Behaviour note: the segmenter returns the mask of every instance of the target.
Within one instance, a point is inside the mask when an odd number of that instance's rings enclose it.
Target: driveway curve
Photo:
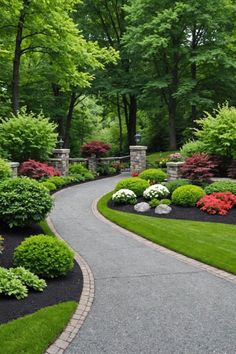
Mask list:
[[[121,175],[76,186],[64,190],[55,196],[55,206],[51,215],[51,219],[56,229],[64,239],[68,243],[87,261],[93,273],[95,281],[95,298],[90,312],[78,334],[66,350],[65,354],[124,354],[128,353],[163,354],[236,354],[236,285],[205,271],[184,263],[168,255],[161,253],[130,237],[126,236],[116,229],[96,218],[92,212],[92,204],[94,200],[112,189],[119,179],[126,175]]]

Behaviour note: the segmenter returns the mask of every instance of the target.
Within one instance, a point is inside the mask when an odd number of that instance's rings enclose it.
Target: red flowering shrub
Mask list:
[[[198,153],[200,154],[195,154],[190,157],[186,159],[184,164],[181,168],[181,172],[183,177],[190,180],[200,182],[208,181],[210,178],[214,176],[214,170],[216,166],[214,162],[212,161],[208,155],[203,153]]]
[[[88,143],[82,145],[81,150],[82,155],[86,157],[91,155],[94,154],[98,157],[100,157],[106,154],[111,148],[111,146],[100,141],[92,141]]]
[[[34,160],[30,160],[23,162],[20,166],[19,171],[19,175],[22,175],[27,176],[34,179],[39,179],[44,177],[61,176],[61,173],[56,169],[55,168],[44,163],[39,162]]]
[[[139,175],[139,173],[137,172],[132,172],[132,177],[138,177]]]
[[[236,204],[236,195],[230,192],[216,192],[209,195],[206,195],[203,197],[196,203],[197,207],[200,207],[200,210],[205,211],[209,214],[215,214],[226,215],[229,210],[233,208]]]

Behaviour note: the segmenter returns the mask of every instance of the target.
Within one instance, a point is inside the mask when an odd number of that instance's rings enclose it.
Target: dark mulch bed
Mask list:
[[[40,292],[30,291],[28,297],[22,300],[18,300],[0,294],[0,323],[5,323],[12,320],[34,312],[44,307],[56,304],[61,302],[74,300],[74,301],[78,302],[81,295],[83,284],[83,278],[81,270],[77,263],[75,262],[74,268],[66,277],[55,279],[47,279],[47,288],[42,293]],[[0,266],[8,267],[12,267],[12,257],[14,249],[18,246],[25,237],[38,234],[43,233],[39,226],[35,225],[22,229],[10,229],[0,224],[0,235],[4,236],[4,250],[0,258]]]
[[[220,215],[210,215],[206,212],[202,212],[199,208],[195,207],[182,207],[171,205],[172,210],[169,214],[163,215],[158,215],[154,213],[155,208],[151,209],[147,212],[139,213],[134,210],[134,206],[130,205],[115,205],[111,199],[108,203],[108,206],[112,209],[130,213],[155,217],[161,218],[172,219],[187,220],[207,222],[212,222],[230,224],[236,224],[236,208],[230,210],[228,214],[224,216]],[[144,201],[144,199],[139,197],[138,202]]]

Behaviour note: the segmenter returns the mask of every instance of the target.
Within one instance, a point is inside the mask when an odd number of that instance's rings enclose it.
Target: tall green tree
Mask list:
[[[189,115],[187,124],[191,124],[196,119],[199,112],[213,104],[217,87],[212,87],[212,82],[215,82],[216,77],[222,78],[221,69],[225,78],[224,87],[230,86],[235,75],[236,61],[232,50],[235,46],[235,21],[231,21],[235,16],[236,3],[230,0],[208,1],[198,0],[177,1],[165,0],[133,0],[126,7],[128,26],[124,41],[130,52],[137,55],[142,64],[147,78],[142,89],[150,94],[156,93],[165,105],[168,116],[170,149],[174,151],[177,147],[176,126],[182,118],[183,111]]]

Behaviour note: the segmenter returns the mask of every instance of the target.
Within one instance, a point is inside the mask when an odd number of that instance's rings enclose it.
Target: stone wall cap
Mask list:
[[[54,148],[53,153],[69,153],[70,151],[70,149],[55,149]]]
[[[9,162],[10,166],[13,167],[17,167],[21,164],[18,162]]]
[[[134,145],[129,147],[131,151],[132,150],[147,150],[147,146],[138,145]]]
[[[184,162],[183,161],[180,161],[176,162],[167,162],[166,165],[169,166],[180,166],[184,164]]]

